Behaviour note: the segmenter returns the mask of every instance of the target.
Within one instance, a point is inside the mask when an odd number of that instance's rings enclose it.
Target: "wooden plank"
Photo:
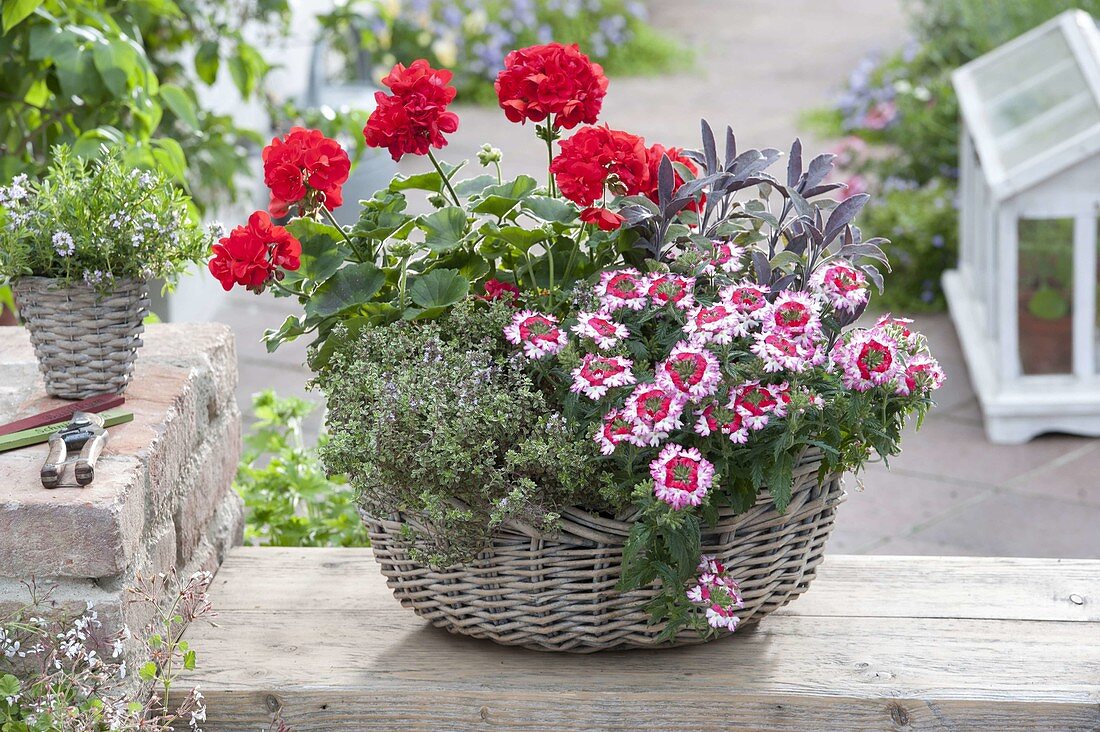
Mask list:
[[[830,557],[811,591],[787,609],[726,639],[702,646],[663,651],[623,651],[586,656],[538,653],[452,635],[431,627],[394,601],[367,551],[246,549],[232,552],[215,581],[216,624],[193,627],[190,641],[199,654],[199,671],[182,684],[197,683],[208,700],[207,732],[256,730],[271,720],[274,710],[298,732],[341,730],[698,730],[719,728],[775,730],[1100,730],[1100,622],[1068,612],[1054,596],[1072,586],[1090,592],[1085,607],[1094,606],[1100,562],[862,557]],[[941,616],[954,600],[978,615],[1009,614],[1009,618]],[[986,606],[968,597],[1002,584],[1009,586]],[[1035,604],[1048,619],[1015,609]]]
[[[868,610],[876,617],[890,617],[1100,621],[1100,560],[1001,558],[855,556],[829,555],[818,570],[813,590],[779,612],[803,615],[852,616]],[[216,579],[218,606],[221,610],[256,609],[297,612],[309,609],[386,609],[396,606],[368,549],[280,549],[245,547],[235,549]]]

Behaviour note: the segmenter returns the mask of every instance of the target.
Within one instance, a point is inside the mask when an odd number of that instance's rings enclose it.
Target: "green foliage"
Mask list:
[[[25,175],[17,176],[9,187],[0,188],[0,278],[14,278],[29,275],[57,278],[63,282],[82,281],[106,288],[116,278],[162,278],[171,283],[190,265],[202,260],[212,240],[193,222],[189,199],[161,173],[129,168],[118,153],[90,162],[77,158],[69,148],[58,147],[45,176],[39,182],[28,182]]]
[[[417,555],[431,564],[446,565],[467,559],[484,547],[493,528],[514,519],[550,531],[562,506],[591,502],[606,479],[593,441],[555,412],[522,369],[506,356],[501,331],[513,312],[508,306],[467,300],[439,321],[394,324],[361,330],[356,336],[342,339],[328,367],[315,380],[327,397],[330,438],[319,450],[328,471],[345,475],[359,491],[364,510],[373,516],[408,515]]]
[[[950,74],[957,68],[1068,9],[1079,8],[1100,15],[1100,0],[909,0],[909,18],[915,44],[875,63],[867,62],[855,74],[838,110],[820,110],[807,119],[830,134],[852,134],[874,145],[886,146],[880,155],[876,150],[849,165],[851,171],[875,179],[884,195],[865,211],[861,224],[892,237],[894,260],[888,303],[892,308],[941,309],[945,303],[940,286],[940,273],[954,263],[958,234],[958,218],[952,207],[938,207],[941,192],[952,201],[957,171],[960,116]],[[896,106],[896,117],[883,129],[872,129],[863,117],[868,107],[884,99]],[[943,237],[944,245],[930,250],[931,237]]]
[[[266,331],[264,339],[270,352],[286,341],[314,333],[309,364],[316,370],[325,368],[335,345],[327,342],[338,324],[351,335],[365,326],[387,325],[396,321],[434,319],[495,277],[530,291],[547,290],[550,298],[590,275],[618,255],[618,248],[627,246],[626,238],[598,232],[580,222],[576,205],[549,195],[547,189],[528,175],[505,181],[499,174],[457,178],[462,167],[439,163],[439,170],[409,176],[397,175],[387,188],[361,204],[360,220],[347,232],[310,218],[294,218],[286,228],[303,243],[302,265],[275,284],[274,295],[299,299],[304,314],[290,317],[279,328]],[[406,212],[408,191],[423,191],[436,207],[430,213],[414,216]]]
[[[256,420],[245,440],[245,453],[234,485],[244,500],[247,511],[246,540],[255,544],[277,546],[369,546],[369,538],[356,510],[353,490],[339,477],[328,478],[314,450],[304,447],[301,422],[315,407],[310,402],[292,397],[279,398],[269,389],[253,396],[252,403]],[[324,446],[327,438],[322,434],[319,445]]]
[[[370,57],[377,83],[397,61],[407,65],[417,58],[427,58],[433,66],[453,69],[460,100],[488,104],[497,103],[493,83],[507,50],[552,41],[576,44],[611,75],[664,73],[691,64],[688,51],[646,23],[644,4],[625,0],[431,0],[396,2],[384,0],[352,0],[319,17],[328,39],[348,60],[347,68],[355,74],[362,54]]]
[[[246,23],[284,25],[289,13],[286,0],[228,3],[211,0],[5,0],[0,41],[0,177],[0,183],[24,172],[35,178],[48,163],[54,145],[69,144],[79,156],[95,157],[103,144],[122,149],[130,167],[158,168],[182,184],[190,184],[200,206],[236,192],[234,177],[247,169],[244,143],[256,140],[254,133],[236,127],[229,116],[215,114],[199,107],[197,92],[200,84],[212,85],[223,67],[246,99],[254,95],[269,68],[256,49],[243,38],[242,30]],[[192,54],[198,82],[187,68]]]

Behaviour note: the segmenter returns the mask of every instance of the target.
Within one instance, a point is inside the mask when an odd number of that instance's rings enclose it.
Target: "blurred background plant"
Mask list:
[[[578,44],[591,59],[603,65],[608,75],[651,74],[683,66],[688,57],[686,50],[657,32],[647,21],[646,5],[636,0],[342,0],[333,11],[318,17],[334,49],[344,60],[348,73],[361,73],[367,63],[375,83],[397,62],[408,64],[418,58],[427,58],[434,66],[452,69],[460,100],[486,104],[496,104],[493,82],[509,50],[552,41]]]
[[[305,447],[301,422],[315,409],[315,404],[295,397],[278,397],[271,389],[253,395],[252,403],[255,419],[250,432],[245,438],[245,450],[235,485],[244,500],[247,511],[246,541],[252,544],[278,546],[369,546],[369,538],[357,512],[354,490],[341,479],[327,477],[314,449]],[[319,445],[327,443],[327,435],[319,436]]]
[[[1062,12],[1076,7],[1097,15],[1100,11],[1099,0],[909,0],[909,23],[912,39],[905,47],[888,54],[876,53],[867,56],[850,74],[833,108],[811,111],[805,118],[823,135],[848,138],[838,151],[845,181],[858,190],[871,189],[876,201],[865,209],[858,224],[892,239],[887,251],[893,266],[887,298],[879,301],[883,307],[911,310],[943,310],[945,303],[939,280],[943,270],[953,265],[958,250],[958,219],[955,203],[959,134],[959,111],[950,77],[953,70]]]

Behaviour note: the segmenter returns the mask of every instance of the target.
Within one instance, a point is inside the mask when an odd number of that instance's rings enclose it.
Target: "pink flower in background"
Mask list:
[[[883,130],[892,124],[897,116],[897,107],[894,101],[890,100],[880,102],[868,109],[863,118],[862,123],[863,127],[872,130]]]
[[[595,312],[582,312],[578,314],[578,323],[571,327],[572,332],[582,338],[587,338],[593,341],[598,348],[606,350],[615,346],[623,339],[629,336],[629,332],[626,326],[613,320],[611,314],[605,311]]]
[[[721,369],[717,358],[705,348],[686,342],[681,341],[672,350],[668,358],[657,366],[655,380],[658,386],[671,393],[678,393],[689,399],[696,400],[711,396],[716,391],[721,380]]]
[[[845,169],[849,169],[861,161],[866,155],[868,147],[864,140],[854,135],[850,135],[842,140],[829,151],[836,156],[836,164],[838,168]]]
[[[645,287],[645,278],[636,269],[628,268],[601,272],[600,281],[596,288],[596,294],[600,299],[604,309],[612,311],[622,308],[637,310],[643,309],[647,303]]]
[[[815,271],[810,282],[812,288],[826,299],[834,308],[852,313],[868,302],[869,294],[868,280],[862,271],[846,263],[837,263],[824,266]]]
[[[657,458],[650,465],[650,474],[654,481],[654,491],[657,498],[666,502],[674,509],[678,510],[690,505],[697,506],[702,502],[713,482],[714,466],[702,456],[698,449],[671,444],[664,447]]]
[[[836,193],[836,197],[838,201],[843,201],[856,195],[866,193],[869,188],[866,178],[858,174],[854,174],[844,181],[845,188],[839,189]]]
[[[503,329],[505,337],[513,345],[522,345],[525,355],[529,358],[535,360],[559,353],[567,343],[566,333],[558,326],[558,320],[555,316],[527,310],[516,313],[511,323]]]
[[[573,382],[570,388],[570,392],[583,394],[591,399],[596,400],[606,395],[610,389],[629,385],[635,383],[635,378],[632,372],[632,361],[623,357],[611,357],[594,354],[586,354],[580,366],[572,370]]]
[[[682,310],[690,308],[694,303],[693,291],[695,278],[665,273],[653,273],[647,278],[645,286],[648,294],[654,305],[660,307],[670,304]]]

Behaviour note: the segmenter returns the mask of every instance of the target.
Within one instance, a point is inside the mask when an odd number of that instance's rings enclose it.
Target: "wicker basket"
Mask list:
[[[47,394],[68,399],[80,399],[99,394],[121,394],[129,383],[137,350],[142,344],[143,319],[149,307],[146,282],[134,280],[117,280],[113,290],[102,295],[92,287],[82,283],[60,286],[51,278],[25,277],[14,280],[13,291],[20,314],[26,323],[44,379]]]
[[[402,516],[390,520],[365,517],[375,556],[397,600],[434,624],[451,632],[539,650],[585,653],[616,648],[667,647],[702,642],[695,630],[684,630],[672,641],[658,645],[655,640],[664,626],[651,624],[643,606],[658,593],[655,586],[624,593],[616,591],[623,547],[632,526],[629,515],[616,519],[573,508],[564,512],[561,532],[549,538],[524,527],[511,525],[495,534],[492,545],[471,564],[439,571],[410,560],[407,541],[401,538]],[[768,494],[762,494],[753,508],[739,515],[723,514],[714,529],[703,529],[703,553],[716,555],[740,583],[746,607],[739,614],[743,622],[756,622],[802,593],[813,579],[834,521],[836,508],[845,497],[839,475],[818,483],[819,454],[806,454],[795,469],[792,500],[785,514],[777,513]]]

